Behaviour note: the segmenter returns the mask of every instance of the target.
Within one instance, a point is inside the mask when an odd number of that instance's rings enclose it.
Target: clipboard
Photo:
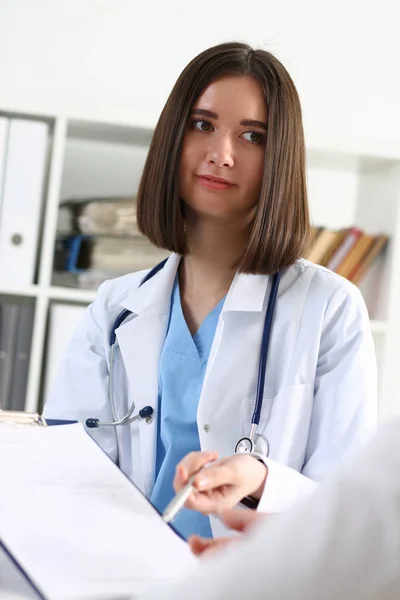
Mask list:
[[[11,597],[14,600],[47,600],[31,578],[0,539],[0,600],[6,600]]]
[[[7,438],[5,443],[4,440],[10,434],[10,439],[19,439],[24,440],[27,438],[53,440],[46,449],[52,451],[54,448],[54,460],[56,460],[56,453],[58,441],[52,446],[51,444],[55,441],[63,438],[68,441],[68,445],[62,446],[63,450],[70,449],[73,453],[75,449],[73,447],[76,440],[78,445],[83,442],[83,452],[88,451],[88,454],[80,454],[79,457],[88,456],[88,463],[85,468],[91,468],[90,459],[90,455],[97,457],[98,465],[105,467],[101,482],[110,482],[110,486],[117,481],[124,491],[125,496],[122,496],[125,506],[130,502],[129,498],[133,498],[132,511],[133,515],[130,524],[128,519],[127,525],[123,524],[123,531],[125,534],[125,526],[128,537],[128,540],[125,536],[123,547],[124,553],[127,548],[135,545],[136,540],[137,540],[152,539],[151,552],[148,547],[143,552],[139,542],[131,551],[134,555],[139,553],[142,558],[146,552],[149,557],[147,566],[151,568],[155,582],[160,575],[160,581],[166,576],[165,569],[173,568],[178,569],[180,574],[182,569],[194,564],[190,561],[195,560],[192,556],[189,558],[190,550],[172,524],[166,524],[162,521],[160,513],[129,478],[119,469],[106,453],[88,433],[84,431],[83,426],[75,421],[70,421],[52,420],[44,419],[36,413],[21,413],[10,411],[0,411],[0,432],[2,428],[2,424],[8,424],[15,425],[17,429],[11,428],[7,428],[9,432],[14,431],[14,433],[6,434],[0,441],[0,456],[2,451],[1,444],[6,443],[2,450],[7,449]],[[40,572],[35,572],[28,560],[21,553],[21,547],[18,548],[21,538],[34,541],[37,546],[36,552],[40,556],[40,548],[41,538],[39,534],[40,532],[44,538],[48,532],[51,539],[64,545],[63,530],[58,533],[58,514],[63,519],[66,513],[60,512],[59,504],[55,503],[52,497],[49,498],[48,502],[55,506],[53,516],[47,512],[45,507],[30,499],[34,495],[30,496],[28,501],[24,500],[24,495],[32,494],[28,483],[21,497],[15,503],[15,505],[10,503],[11,491],[8,496],[8,507],[12,506],[12,510],[14,516],[10,515],[10,518],[14,518],[15,522],[28,523],[27,531],[19,531],[20,541],[16,544],[11,534],[10,538],[11,525],[5,527],[1,522],[1,514],[0,517],[0,550],[6,555],[7,559],[19,572],[20,576],[30,588],[32,592],[32,596],[20,596],[21,598],[29,598],[41,600],[52,600],[58,596],[49,592],[48,582],[44,582],[41,578]],[[109,541],[113,536],[107,538],[110,532],[107,528],[110,523],[115,524],[114,516],[116,508],[112,504],[106,506],[106,513],[103,515],[100,529],[105,532],[105,549],[103,553],[108,552],[107,548],[111,548],[111,552],[115,547],[115,543]],[[131,597],[137,591],[134,589],[130,590],[129,595],[125,589],[119,589],[117,585],[115,591],[111,594],[104,596],[110,599],[115,598]],[[71,564],[68,562],[60,563],[59,571],[56,565],[57,576],[66,577],[66,565],[72,572],[74,569],[74,564],[72,559]],[[129,565],[134,564],[133,571],[136,578],[135,566],[139,571],[139,578],[141,573],[140,559],[137,565],[133,562],[128,550],[126,556],[123,556],[122,567],[129,558]],[[94,501],[92,505],[91,493],[85,502],[88,513],[91,509],[96,510],[96,499],[93,495]],[[5,498],[5,504],[7,507],[7,492],[5,491],[8,486],[3,486],[3,493],[0,488],[0,505]],[[135,521],[146,522],[147,517],[147,525],[143,525],[142,532],[131,526]],[[28,467],[23,465],[27,473],[33,472],[29,470],[29,459],[32,466],[34,458],[33,453],[28,458]],[[25,485],[25,481],[20,477],[20,473],[17,469],[15,478],[21,483]],[[39,511],[40,517],[36,524],[34,517],[30,520],[30,513],[37,515]],[[29,511],[25,506],[23,509],[24,515],[20,515],[19,510],[24,504],[29,505]],[[5,473],[7,482],[7,468],[2,469],[0,464],[0,473]],[[16,458],[16,463],[20,468],[23,461],[19,458]],[[56,432],[58,428],[51,425],[66,425],[69,427],[60,427],[60,430]],[[63,453],[62,458],[57,464],[64,464],[65,455]],[[165,552],[161,560],[160,549],[163,546]],[[27,436],[23,435],[21,428],[30,432]],[[170,567],[166,567],[160,563],[169,563]],[[44,452],[46,456],[51,455],[53,452]],[[12,503],[17,495],[12,495]],[[76,456],[72,455],[72,459],[76,460]],[[42,530],[48,526],[47,532]],[[57,513],[57,520],[55,521],[55,513]],[[151,526],[150,519],[153,524],[153,530]],[[48,571],[53,570],[50,565]],[[8,470],[9,474],[15,471]],[[78,494],[83,491],[78,489]],[[64,502],[69,502],[68,497]],[[79,534],[79,530],[76,539],[78,540]],[[6,512],[6,520],[9,518]],[[40,433],[41,428],[45,430]],[[73,436],[71,432],[76,432]],[[17,529],[21,529],[17,524]],[[102,558],[103,562],[106,554]],[[2,600],[1,593],[0,594],[0,600]],[[80,540],[75,543],[81,543]],[[107,553],[107,562],[109,557]],[[96,594],[92,595],[87,597],[92,597]],[[50,463],[53,458],[49,459]],[[79,469],[79,461],[77,464]],[[49,477],[47,473],[45,477]],[[39,485],[37,489],[41,489]],[[143,508],[143,516],[141,511]],[[79,568],[77,578],[79,576]],[[73,437],[78,434],[76,438]],[[96,469],[96,462],[94,466]],[[39,539],[37,542],[37,535]]]
[[[13,598],[45,600],[47,600],[28,573],[23,568],[0,538],[0,569],[2,588],[6,585],[6,589],[0,589],[0,600],[2,600],[4,594],[13,593]],[[0,410],[0,425],[3,423],[13,424],[17,426],[35,426],[44,427],[74,423],[77,421],[64,420],[46,419],[38,413],[32,412]],[[7,589],[9,584],[13,588]]]
[[[0,410],[0,423],[9,423],[17,425],[43,426],[47,426],[47,421],[38,413],[31,413],[19,411]]]
[[[38,413],[31,413],[19,411],[0,410],[0,423],[8,423],[18,425],[41,426],[51,426],[71,424],[78,422],[74,420],[54,419],[46,419]]]

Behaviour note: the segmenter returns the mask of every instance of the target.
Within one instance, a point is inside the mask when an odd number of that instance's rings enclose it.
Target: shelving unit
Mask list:
[[[371,233],[387,233],[391,238],[386,252],[374,265],[360,287],[368,307],[377,352],[379,375],[379,414],[382,421],[400,411],[400,397],[396,396],[400,381],[400,370],[397,364],[400,345],[400,314],[397,309],[400,304],[400,269],[395,267],[400,265],[400,156],[393,156],[390,148],[385,148],[382,143],[376,153],[357,140],[328,140],[318,141],[310,139],[307,150],[310,205],[313,223],[338,228],[356,225]],[[42,399],[44,365],[46,361],[46,336],[50,304],[54,302],[86,305],[94,299],[95,291],[55,285],[53,277],[53,261],[60,201],[73,198],[104,196],[127,196],[135,193],[152,134],[152,130],[133,123],[94,122],[90,119],[46,115],[20,114],[10,110],[0,110],[0,114],[10,117],[34,118],[51,124],[51,153],[42,227],[42,234],[39,244],[37,278],[31,285],[13,289],[0,286],[0,296],[33,298],[35,302],[35,315],[25,410],[36,410]]]

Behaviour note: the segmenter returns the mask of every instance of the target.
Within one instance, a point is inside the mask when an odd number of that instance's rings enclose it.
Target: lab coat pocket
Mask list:
[[[263,435],[268,439],[270,449],[269,457],[283,462],[298,469],[304,459],[311,420],[313,401],[313,384],[297,384],[290,386],[285,386],[273,398],[264,398],[259,425],[256,432]],[[249,435],[255,404],[255,399],[245,401],[244,410],[244,428],[243,435]]]

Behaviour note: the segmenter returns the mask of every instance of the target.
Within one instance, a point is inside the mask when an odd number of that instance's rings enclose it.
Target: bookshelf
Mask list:
[[[373,265],[360,286],[369,311],[378,362],[379,388],[379,417],[382,422],[400,412],[400,397],[396,391],[400,386],[400,370],[397,364],[400,346],[400,270],[395,266],[400,264],[400,157],[395,154],[393,149],[380,142],[379,147],[366,144],[364,140],[319,140],[308,135],[307,156],[310,205],[313,224],[334,228],[357,226],[363,228],[369,233],[386,233],[391,237],[387,249]],[[92,121],[89,116],[77,118],[64,115],[42,115],[0,109],[0,116],[40,120],[49,124],[49,162],[41,218],[41,230],[37,250],[37,268],[34,282],[26,286],[0,286],[0,298],[30,298],[35,304],[35,311],[25,409],[35,411],[43,400],[43,382],[50,307],[55,302],[85,306],[95,298],[95,291],[66,286],[54,279],[53,262],[60,201],[73,197],[128,196],[135,193],[152,133],[150,128],[141,127],[134,123]]]

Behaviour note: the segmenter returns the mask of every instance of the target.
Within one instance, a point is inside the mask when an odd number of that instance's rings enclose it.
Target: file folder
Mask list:
[[[180,576],[198,562],[191,553],[188,545],[171,526],[166,524],[159,513],[136,486],[126,477],[86,432],[81,424],[74,422],[61,423],[56,421],[52,427],[38,415],[21,413],[4,415],[5,411],[0,411],[0,548],[28,586],[33,598],[44,600],[76,600],[126,598],[135,598],[154,584],[166,583]]]
[[[18,287],[33,284],[35,279],[38,243],[40,232],[48,157],[48,147],[49,125],[44,122],[21,119],[10,119],[8,137],[6,157],[4,168],[4,180],[1,207],[0,232],[0,285],[7,287]]]

